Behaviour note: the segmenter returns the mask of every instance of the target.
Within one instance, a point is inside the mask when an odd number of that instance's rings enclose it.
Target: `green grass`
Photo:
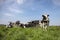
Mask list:
[[[54,26],[49,27],[48,26],[47,31],[42,29],[43,28],[38,27],[26,28],[21,28],[19,27],[15,28],[17,27],[13,28],[7,28],[3,26],[0,26],[0,40],[60,40],[60,27]]]

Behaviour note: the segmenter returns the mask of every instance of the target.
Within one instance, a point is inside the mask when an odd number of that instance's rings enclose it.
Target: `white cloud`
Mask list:
[[[26,1],[24,0],[17,0],[16,1],[18,4],[22,4]]]
[[[15,9],[17,8],[10,8],[12,7],[8,8],[8,10],[14,13],[23,13],[23,11],[21,10]]]
[[[14,15],[10,13],[6,13],[3,15],[10,17],[14,17]]]
[[[52,0],[53,4],[59,6],[60,6],[60,0]]]

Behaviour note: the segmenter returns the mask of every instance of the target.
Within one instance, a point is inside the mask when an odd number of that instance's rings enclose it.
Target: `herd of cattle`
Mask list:
[[[28,22],[27,24],[20,23],[20,21],[16,21],[15,23],[11,22],[10,21],[9,25],[5,26],[8,27],[15,27],[15,26],[19,27],[23,27],[23,28],[27,27],[31,27],[35,26],[39,24],[39,20],[35,20],[35,21]]]
[[[6,24],[6,27],[15,27],[17,25],[19,27],[24,27],[22,28],[31,27],[36,27],[38,25],[41,27],[46,29],[49,25],[49,20],[48,16],[50,15],[42,15],[43,19],[42,17],[42,20],[36,20],[29,22],[27,22],[27,24],[20,23],[20,21],[16,21],[15,23],[10,22],[7,26]]]

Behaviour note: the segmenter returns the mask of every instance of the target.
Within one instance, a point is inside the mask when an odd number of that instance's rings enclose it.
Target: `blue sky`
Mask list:
[[[25,23],[32,20],[41,20],[42,19],[42,15],[45,14],[49,14],[50,16],[49,15],[50,21],[50,25],[60,25],[60,0],[0,0],[0,24],[7,24],[11,21],[14,22],[18,20],[22,21],[21,22],[21,23]]]

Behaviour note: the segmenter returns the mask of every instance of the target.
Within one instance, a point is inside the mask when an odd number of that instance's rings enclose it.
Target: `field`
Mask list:
[[[58,26],[51,26],[47,28],[47,31],[42,29],[43,28],[38,27],[26,28],[17,27],[11,28],[7,28],[3,26],[0,26],[0,40],[60,40],[60,27]]]

